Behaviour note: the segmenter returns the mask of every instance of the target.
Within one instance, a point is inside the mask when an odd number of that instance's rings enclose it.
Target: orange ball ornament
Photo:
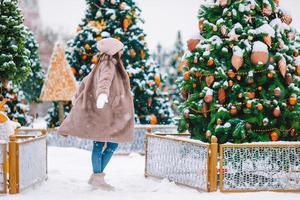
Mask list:
[[[298,77],[300,74],[300,65],[296,66],[296,70]]]
[[[85,44],[84,47],[86,50],[90,50],[91,48],[89,44]]]
[[[227,73],[230,78],[234,78],[236,74],[233,70],[229,70]]]
[[[150,124],[152,125],[156,125],[158,122],[157,117],[153,114],[151,115],[150,116]]]
[[[71,70],[74,76],[77,72],[77,71],[75,67],[71,67]]]
[[[188,71],[184,73],[184,80],[190,80],[190,72]]]
[[[278,133],[274,131],[271,133],[271,140],[274,141],[278,141],[279,137]]]
[[[207,65],[209,66],[213,66],[214,64],[214,59],[213,58],[209,58],[208,62],[207,60]]]
[[[267,76],[269,79],[273,78],[273,73],[272,72],[268,72]]]
[[[204,100],[205,102],[210,103],[213,101],[213,95],[205,95]]]
[[[254,99],[255,97],[255,92],[248,92],[247,95],[249,99]]]
[[[251,101],[247,101],[246,106],[247,108],[251,108],[252,106],[252,105]]]
[[[281,111],[279,107],[276,107],[273,111],[273,116],[276,117],[280,117],[281,113]]]
[[[262,91],[263,87],[262,89],[262,86],[259,86],[257,87],[258,91]]]
[[[4,113],[0,113],[0,123],[3,123],[9,120],[9,119]]]
[[[125,32],[128,30],[129,24],[129,20],[128,19],[124,19],[123,22],[123,28]]]
[[[293,106],[295,106],[297,103],[297,97],[296,96],[293,96],[289,97],[289,104]]]
[[[263,110],[263,105],[259,103],[260,104],[257,104],[256,108],[258,108],[256,109],[260,111]]]
[[[83,59],[81,60],[86,60],[87,59],[87,55],[85,54],[84,55],[83,54],[81,58]]]
[[[155,80],[156,85],[159,87],[161,86],[161,79],[159,74],[156,74],[154,78]]]
[[[251,55],[251,60],[252,64],[256,65],[260,63],[262,63],[264,65],[268,62],[269,58],[269,54],[266,52],[253,52]]]
[[[140,53],[141,59],[145,59],[145,51],[143,50],[142,49]]]
[[[92,63],[96,64],[98,61],[98,57],[97,56],[93,56],[92,61]]]
[[[101,36],[97,36],[95,39],[98,41],[102,39],[102,37]]]
[[[232,107],[231,107],[230,111],[229,111],[231,115],[236,115],[238,111],[236,107],[234,106]]]

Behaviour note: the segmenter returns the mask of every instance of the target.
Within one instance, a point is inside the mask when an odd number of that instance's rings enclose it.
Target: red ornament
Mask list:
[[[275,117],[279,117],[281,115],[281,111],[279,107],[277,106],[273,111],[273,116]]]
[[[196,47],[200,41],[200,39],[189,39],[187,42],[187,44],[189,51],[194,52],[196,48]]]

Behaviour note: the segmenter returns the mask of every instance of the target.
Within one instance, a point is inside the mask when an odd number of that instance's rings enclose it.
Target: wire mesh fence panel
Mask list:
[[[6,143],[1,143],[0,141],[0,193],[6,193],[7,188],[6,187],[6,170],[5,170],[7,166],[6,167],[6,163],[7,145]]]
[[[270,145],[266,144],[262,145],[258,144],[257,146],[244,144],[242,145],[233,145],[228,144],[220,146],[221,165],[220,186],[221,191],[260,191],[264,190],[268,191],[293,190],[300,190],[300,144],[296,145],[286,144]]]
[[[71,147],[83,149],[91,151],[94,143],[91,140],[83,139],[76,137],[71,136],[65,137],[61,136],[56,133],[56,129],[49,129],[48,132],[48,136],[47,140],[49,145],[51,146],[66,147]],[[149,125],[136,125],[134,131],[134,141],[130,143],[123,143],[119,144],[117,151],[116,149],[116,154],[142,153],[144,153],[144,145],[145,135],[147,131],[147,127],[149,127]],[[160,125],[156,126],[151,126],[152,130],[156,132],[163,133],[173,134],[177,134],[177,128],[176,126],[168,125]]]
[[[147,137],[147,138],[145,175],[169,179],[171,181],[193,187],[199,189],[203,190],[207,190],[208,186],[208,169],[209,149],[208,144],[192,140],[173,136],[165,136],[159,137],[151,136]],[[189,141],[193,141],[194,143],[187,142]]]
[[[33,140],[29,142],[21,143],[19,145],[19,186],[21,190],[41,181],[45,180],[47,176],[47,153],[46,138],[42,138],[42,139]]]
[[[151,126],[152,132],[152,133],[156,134],[154,133],[166,134],[170,135],[174,134],[178,134],[177,127],[178,126],[170,125],[158,125],[156,126]]]

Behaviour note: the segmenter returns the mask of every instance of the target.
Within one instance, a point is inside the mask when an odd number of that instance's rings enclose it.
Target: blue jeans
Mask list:
[[[106,148],[103,152],[103,148],[105,144],[105,142],[101,142],[95,141],[93,143],[92,158],[93,173],[102,173],[110,160],[115,150],[117,149],[118,145],[117,143],[107,142]]]

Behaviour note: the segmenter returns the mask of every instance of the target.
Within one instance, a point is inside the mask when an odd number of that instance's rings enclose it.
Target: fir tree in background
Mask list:
[[[171,53],[170,65],[167,72],[168,76],[168,83],[167,83],[170,95],[170,97],[172,108],[177,115],[179,114],[178,108],[179,103],[181,100],[179,87],[177,83],[177,79],[178,81],[182,76],[182,65],[180,65],[182,57],[183,57],[184,53],[184,45],[182,41],[181,33],[182,32],[178,31],[174,49]]]
[[[161,77],[157,65],[149,63],[149,52],[145,40],[145,35],[139,24],[144,23],[140,17],[140,10],[132,0],[86,0],[87,6],[85,17],[78,28],[78,33],[73,40],[68,43],[69,47],[66,52],[68,61],[77,80],[80,81],[91,71],[90,65],[98,61],[96,55],[98,51],[96,47],[96,42],[107,37],[113,37],[123,42],[125,45],[123,57],[123,61],[130,78],[131,86],[135,101],[136,122],[144,124],[150,123],[154,124],[169,123],[170,121],[169,110],[163,110],[169,105],[162,105],[156,101],[160,100]]]
[[[6,111],[9,118],[13,120],[17,121],[22,125],[27,125],[32,121],[32,117],[28,115],[30,108],[30,103],[37,102],[39,97],[44,77],[44,73],[41,67],[38,52],[38,45],[32,33],[29,29],[25,27],[26,33],[26,38],[25,47],[30,51],[29,55],[30,65],[31,71],[27,79],[22,80],[21,84],[13,84],[11,83],[9,87],[3,90],[3,96],[8,99],[7,105],[8,110]]]
[[[278,0],[249,0],[233,1],[221,0],[216,3],[203,5],[199,13],[199,29],[203,37],[201,41],[197,39],[190,40],[188,46],[190,51],[184,70],[183,80],[180,85],[185,102],[179,106],[183,114],[180,121],[179,130],[182,131],[188,129],[194,138],[209,142],[211,135],[216,135],[221,143],[229,142],[240,143],[244,142],[290,140],[291,141],[300,140],[299,99],[300,66],[299,43],[295,41],[296,31],[290,25],[292,21],[291,15],[280,7]]]
[[[20,90],[22,90],[23,91],[27,101],[30,102],[38,102],[39,97],[43,85],[43,81],[45,77],[45,74],[41,66],[40,61],[38,50],[38,44],[34,37],[33,33],[27,28],[26,29],[26,30],[28,34],[26,40],[25,46],[30,52],[30,57],[29,55],[31,72],[26,80],[21,83]]]
[[[18,7],[18,0],[1,0],[0,9],[0,65],[0,78],[1,82],[4,87],[8,80],[10,80],[16,83],[27,78],[30,72],[30,59],[29,61],[30,52],[26,49],[25,45],[27,33],[24,27],[23,22],[23,18],[20,10]]]
[[[26,42],[28,34],[27,30],[23,24],[23,18],[20,10],[18,7],[18,0],[2,0],[0,6],[0,27],[1,25],[0,34],[0,78],[1,84],[0,89],[0,95],[8,99],[8,101],[5,106],[6,112],[9,118],[13,120],[17,121],[23,125],[27,124],[27,117],[26,115],[29,109],[28,103],[25,98],[24,92],[19,88],[21,82],[26,80],[31,72],[30,67],[31,62],[30,59],[30,50],[26,46]]]

